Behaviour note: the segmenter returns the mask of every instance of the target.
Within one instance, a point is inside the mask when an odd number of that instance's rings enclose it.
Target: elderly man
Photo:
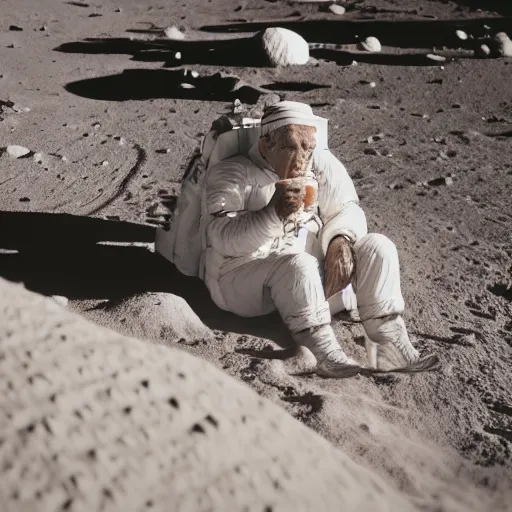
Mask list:
[[[294,102],[280,102],[266,109],[261,121],[261,137],[249,152],[248,157],[238,155],[213,165],[208,171],[204,198],[209,220],[206,227],[206,248],[203,255],[205,268],[204,280],[215,303],[222,309],[247,317],[267,314],[277,309],[296,342],[310,349],[317,360],[317,374],[329,377],[349,377],[359,373],[362,367],[343,352],[332,329],[330,307],[326,299],[343,290],[349,294],[354,290],[360,317],[369,341],[366,349],[373,354],[373,366],[382,370],[420,371],[431,369],[439,362],[435,356],[421,357],[410,341],[402,316],[404,305],[400,287],[399,263],[395,245],[382,234],[368,234],[365,215],[359,205],[354,186],[343,165],[327,150],[314,157],[317,119],[308,105]],[[278,180],[302,177],[307,173],[314,175],[318,183],[318,208],[312,212],[304,211],[305,186],[299,179],[282,186],[275,186]]]

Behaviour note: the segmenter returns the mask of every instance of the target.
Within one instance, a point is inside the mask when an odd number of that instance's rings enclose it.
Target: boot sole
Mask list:
[[[441,364],[438,356],[433,354],[434,355],[429,355],[419,359],[417,362],[409,364],[408,366],[389,369],[390,370],[384,370],[373,368],[364,368],[362,373],[366,374],[383,373],[415,373],[431,371],[436,371],[441,369]]]

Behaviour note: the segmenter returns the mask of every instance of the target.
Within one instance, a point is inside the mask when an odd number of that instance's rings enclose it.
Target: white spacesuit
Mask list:
[[[323,279],[323,263],[330,242],[336,236],[343,235],[352,242],[356,269],[352,285],[343,292],[349,309],[357,308],[368,338],[367,347],[371,365],[383,370],[398,369],[417,371],[432,368],[437,358],[420,358],[418,351],[411,344],[401,315],[404,309],[404,301],[401,293],[398,255],[395,245],[382,234],[368,234],[366,219],[351,179],[342,163],[328,150],[316,153],[309,166],[318,183],[318,207],[315,212],[301,212],[299,220],[281,220],[270,202],[279,178],[263,157],[257,141],[246,156],[238,155],[215,164],[208,170],[202,201],[204,240],[202,259],[204,279],[213,300],[222,309],[246,317],[262,315],[277,310],[297,343],[308,347],[317,359],[317,372],[326,376],[345,377],[360,372],[360,365],[347,357],[341,349],[331,326],[331,310],[324,294]],[[274,106],[271,115],[264,115],[261,126],[262,134],[286,124],[314,124],[315,117],[308,105],[292,102],[281,102]]]

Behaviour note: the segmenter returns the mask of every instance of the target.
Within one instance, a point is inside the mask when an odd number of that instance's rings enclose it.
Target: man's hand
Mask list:
[[[324,264],[325,297],[328,298],[344,289],[351,281],[355,271],[355,262],[353,250],[350,241],[343,236],[338,236],[331,241],[328,248]]]
[[[305,184],[300,180],[291,180],[287,183],[276,183],[276,189],[269,205],[273,205],[278,216],[284,220],[294,213],[296,213],[303,205],[306,192]]]

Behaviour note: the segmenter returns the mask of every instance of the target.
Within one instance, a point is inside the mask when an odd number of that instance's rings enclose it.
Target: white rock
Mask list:
[[[12,157],[17,159],[26,156],[30,153],[30,150],[22,146],[16,145],[8,145],[6,149],[7,153]]]
[[[380,52],[382,48],[380,42],[376,37],[370,36],[360,43],[360,48],[366,51],[374,53]]]
[[[329,6],[329,10],[334,14],[337,15],[341,15],[345,14],[346,10],[345,7],[336,4],[332,4]]]
[[[184,89],[195,89],[195,86],[191,84],[187,83],[184,83],[180,84],[180,87]]]
[[[183,57],[182,56],[181,52],[176,52],[175,54],[175,58],[178,60],[179,60]]]
[[[102,166],[106,167],[107,165],[108,167],[109,163],[107,160],[103,160],[105,161],[102,161]]]
[[[176,26],[167,27],[164,31],[165,36],[169,39],[172,40],[184,40],[185,38],[185,34],[179,30]]]
[[[372,81],[372,82],[369,83],[369,85],[371,88],[375,88],[376,87],[376,83]]]
[[[191,75],[194,79],[195,78],[199,77],[199,72],[193,70],[192,72],[191,70]]]
[[[491,50],[488,45],[482,43],[475,53],[479,56],[490,56],[491,54]]]
[[[309,47],[307,42],[301,36],[290,30],[278,27],[271,27],[259,33],[255,36],[261,38],[263,49],[270,63],[274,66],[280,66],[303,65],[307,63],[309,59]]]
[[[505,32],[500,32],[495,35],[495,40],[498,46],[497,50],[500,55],[504,57],[512,57],[512,42],[508,36]]]
[[[426,55],[426,57],[431,60],[439,62],[444,62],[446,61],[446,57],[443,56],[430,53]]]
[[[456,33],[457,37],[462,40],[467,40],[468,38],[468,34],[461,30],[457,30]]]

